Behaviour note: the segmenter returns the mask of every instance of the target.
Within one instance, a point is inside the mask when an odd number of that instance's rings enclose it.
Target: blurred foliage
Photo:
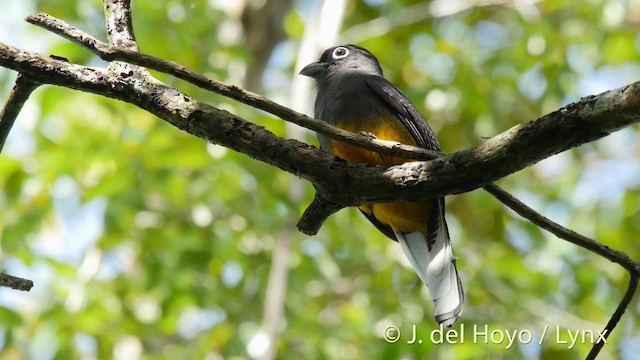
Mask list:
[[[395,243],[387,240],[351,208],[333,216],[314,238],[295,232],[295,222],[314,194],[311,186],[281,171],[183,133],[135,107],[93,95],[47,86],[36,91],[13,129],[0,160],[0,215],[1,265],[6,272],[36,281],[31,293],[0,289],[0,359],[134,358],[245,358],[256,354],[274,247],[283,239],[292,237],[292,250],[286,257],[290,275],[285,299],[285,321],[277,343],[278,359],[403,359],[582,359],[592,346],[580,342],[569,350],[567,330],[602,330],[627,287],[628,277],[622,268],[552,236],[514,215],[481,190],[448,198],[448,221],[467,295],[465,314],[454,329],[466,337],[460,344],[434,344],[431,301]],[[428,117],[446,152],[470,147],[519,123],[529,121],[587,95],[628,84],[640,78],[640,37],[637,32],[640,2],[611,0],[520,2],[470,7],[443,17],[417,0],[349,2],[343,28],[346,40],[356,41],[377,55],[387,75]],[[629,128],[589,145],[563,153],[500,181],[503,186],[548,217],[639,259],[640,211],[640,147],[637,129]],[[137,0],[132,2],[135,28],[141,51],[178,62],[222,81],[241,84],[252,58],[243,46],[240,16],[244,1],[163,1]],[[102,67],[104,63],[82,48],[21,22],[21,17],[43,10],[105,40],[101,1],[4,0],[12,11],[2,11],[1,41],[65,57],[76,63]],[[307,19],[318,3],[299,0],[287,12],[283,25],[289,38],[277,46],[264,76],[267,97],[282,98],[296,72],[293,65]],[[225,108],[284,137],[288,131],[281,121],[169,77],[153,74],[197,99]],[[634,359],[640,348],[639,304],[634,300],[606,347],[602,358]],[[472,338],[475,329],[533,336],[527,345],[494,338]],[[388,17],[423,4],[384,32],[371,20]],[[1,98],[6,98],[16,74],[0,68]],[[401,339],[391,345],[381,337],[390,324],[400,329]],[[408,344],[414,324],[423,343]],[[307,141],[315,144],[314,134],[306,133]]]

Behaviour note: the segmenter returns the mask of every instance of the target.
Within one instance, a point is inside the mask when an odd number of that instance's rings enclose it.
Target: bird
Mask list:
[[[318,61],[310,63],[301,70],[300,74],[314,79],[317,87],[314,117],[348,131],[440,152],[440,146],[435,134],[417,108],[400,90],[384,77],[380,63],[372,53],[360,46],[349,44],[332,47],[324,51]],[[359,210],[378,230],[391,239],[398,242],[412,267],[427,287],[434,306],[434,316],[437,323],[447,327],[452,327],[462,314],[464,299],[464,292],[445,219],[445,205],[444,198],[414,201],[366,204],[359,206]],[[391,166],[414,160],[370,151],[332,139],[318,133],[320,148],[347,162],[360,163],[376,166]]]

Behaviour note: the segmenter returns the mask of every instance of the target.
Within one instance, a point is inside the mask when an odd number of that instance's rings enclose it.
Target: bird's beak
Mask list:
[[[299,73],[299,74],[315,78],[322,72],[326,70],[329,64],[330,63],[322,62],[313,62],[303,68]]]

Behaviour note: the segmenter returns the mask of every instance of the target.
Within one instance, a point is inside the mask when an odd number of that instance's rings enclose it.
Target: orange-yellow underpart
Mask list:
[[[361,210],[374,217],[383,224],[388,225],[396,231],[407,232],[426,232],[429,206],[427,200],[417,202],[391,203],[380,203],[360,206]],[[380,139],[394,141],[409,145],[416,145],[415,140],[397,118],[391,117],[376,121],[366,121],[366,125],[360,124],[353,124],[356,122],[342,123],[336,123],[337,127],[356,133],[362,131],[371,133]],[[412,160],[404,158],[378,154],[378,153],[362,149],[337,141],[331,141],[331,151],[334,155],[350,162],[366,163],[373,165],[396,165]]]

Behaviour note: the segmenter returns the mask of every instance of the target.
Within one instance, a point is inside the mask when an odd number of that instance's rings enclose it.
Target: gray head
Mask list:
[[[309,64],[300,71],[300,74],[314,78],[320,83],[337,75],[356,74],[363,74],[383,76],[383,72],[377,59],[368,50],[356,45],[342,45],[327,49],[323,53],[319,61]]]

